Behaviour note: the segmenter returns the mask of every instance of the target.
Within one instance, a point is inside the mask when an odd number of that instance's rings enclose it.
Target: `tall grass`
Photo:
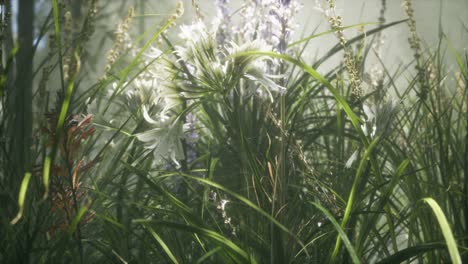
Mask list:
[[[467,56],[454,49],[442,30],[437,46],[424,46],[418,36],[411,1],[404,1],[405,20],[385,22],[386,1],[382,1],[379,22],[345,26],[336,14],[334,1],[327,1],[320,5],[332,30],[313,33],[301,39],[293,39],[299,5],[294,1],[245,1],[240,10],[231,10],[228,1],[216,0],[218,15],[211,23],[193,0],[196,16],[191,24],[179,26],[184,7],[180,1],[153,28],[139,22],[139,31],[132,30],[136,20],[146,16],[131,8],[112,34],[112,46],[109,51],[96,50],[100,56],[92,57],[93,32],[105,15],[104,3],[91,1],[80,8],[54,0],[42,34],[51,33],[49,55],[35,72],[44,71],[34,97],[33,144],[29,149],[34,165],[19,177],[8,152],[13,143],[2,139],[0,183],[1,195],[0,263],[40,262],[108,263],[461,263],[468,260],[468,207]],[[387,28],[407,25],[411,31],[409,47],[415,55],[413,60],[393,71],[381,60],[382,36]],[[1,138],[11,137],[10,107],[13,78],[22,78],[5,70],[14,60],[3,60],[1,90]],[[309,62],[304,59],[311,41],[320,41],[323,34],[336,34],[338,43],[322,56]],[[332,61],[334,56],[342,56],[344,61],[325,71],[323,65]],[[53,90],[52,76],[57,76],[59,89]],[[344,32],[357,32],[354,38],[346,39]],[[2,55],[6,56],[15,50],[4,49]],[[102,67],[96,79],[96,65]]]

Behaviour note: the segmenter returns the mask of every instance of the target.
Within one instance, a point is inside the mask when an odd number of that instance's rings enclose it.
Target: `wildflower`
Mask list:
[[[255,56],[248,55],[246,56],[239,56],[233,59],[228,67],[229,68],[237,68],[239,72],[243,72],[243,77],[260,85],[261,86],[254,86],[256,90],[251,91],[251,95],[254,92],[258,94],[264,94],[258,91],[261,90],[265,91],[272,102],[273,100],[272,91],[282,93],[287,89],[276,83],[273,79],[284,77],[280,75],[272,75],[267,73],[270,65],[277,65],[277,61],[266,58],[259,58]],[[273,49],[267,43],[261,40],[257,40],[249,42],[239,46],[234,43],[231,43],[231,45],[227,50],[228,54],[232,54],[232,55],[248,51],[267,51]]]
[[[181,125],[177,122],[175,122],[174,118],[169,115],[169,112],[164,109],[160,109],[156,114],[151,117],[149,111],[145,105],[143,105],[142,110],[145,121],[150,124],[150,129],[144,132],[139,133],[135,135],[138,139],[144,143],[145,147],[154,153],[155,162],[160,162],[170,160],[178,167],[180,167],[179,160],[184,158],[181,144],[181,140],[183,137],[183,130]]]
[[[217,12],[217,16],[213,19],[212,24],[214,28],[217,28],[216,41],[218,45],[223,45],[225,44],[227,39],[232,33],[231,26],[230,28],[231,19],[231,15],[230,11],[227,6],[229,2],[229,0],[216,0]]]
[[[370,104],[364,104],[363,109],[365,117],[364,119],[365,123],[361,125],[361,127],[365,135],[373,138],[378,135],[378,137],[389,133],[391,124],[396,113],[398,109],[397,105],[397,101],[393,100],[388,100],[382,103],[369,105]]]
[[[230,201],[225,199],[221,199],[219,204],[217,208],[223,211],[225,211],[225,207],[228,202],[230,202]]]
[[[345,168],[351,168],[352,164],[356,161],[358,153],[357,149],[351,156],[348,160],[345,165]]]
[[[295,15],[302,6],[296,1],[258,0],[260,1],[249,1],[245,6],[242,13],[243,19],[241,24],[234,31],[246,41],[251,41],[261,39],[274,47],[275,51],[282,53],[286,52],[287,44],[292,33],[297,26],[294,19]]]

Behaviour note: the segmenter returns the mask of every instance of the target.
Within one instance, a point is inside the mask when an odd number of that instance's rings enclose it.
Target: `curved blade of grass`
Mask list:
[[[202,263],[206,260],[211,256],[215,254],[222,249],[221,247],[217,247],[209,251],[204,255],[200,258],[198,259],[196,263],[198,264]]]
[[[206,179],[200,178],[185,174],[179,174],[182,176],[190,179],[195,180],[223,191],[223,192],[227,193],[240,201],[260,214],[266,217],[270,221],[283,231],[292,236],[296,241],[304,250],[307,256],[309,256],[308,252],[305,248],[305,246],[300,239],[272,216],[257,206],[252,202],[248,199],[222,186],[216,183]]]
[[[349,239],[343,229],[337,221],[332,215],[329,211],[319,204],[313,202],[309,202],[313,205],[325,214],[325,215],[330,221],[333,225],[338,233],[340,238],[342,239],[345,245],[345,246],[348,250],[350,256],[354,264],[359,263],[360,263],[359,257],[357,255]]]
[[[120,223],[119,223],[111,218],[107,216],[99,214],[93,211],[92,210],[93,215],[97,217],[98,218],[102,219],[102,220],[107,222],[123,230],[127,228],[126,227]]]
[[[61,41],[60,22],[59,15],[58,0],[53,0],[52,2],[55,37],[56,45],[58,50],[59,62],[59,68],[62,91],[66,90],[63,75],[63,61],[61,49]],[[49,187],[50,168],[52,163],[54,159],[55,153],[58,147],[58,143],[61,133],[63,125],[63,120],[60,126],[60,118],[57,125],[56,131],[57,141],[56,139],[52,148],[52,152],[45,157],[43,168],[43,184],[45,189],[43,199],[44,200],[48,197]],[[73,86],[74,80],[70,81],[69,88],[70,91],[70,85],[73,91]],[[63,110],[65,103],[66,97],[62,105],[62,110]],[[66,107],[68,111],[68,103]],[[59,114],[62,116],[62,113]],[[73,79],[76,77],[72,77]]]
[[[456,51],[452,44],[451,43],[448,39],[446,39],[450,51],[455,59],[456,62],[460,70],[461,74],[463,74],[464,78],[467,79],[468,79],[468,72],[465,67],[464,63],[461,57]]]
[[[62,91],[65,89],[65,84],[63,76],[64,76],[63,69],[63,61],[61,49],[61,39],[60,24],[59,11],[58,2],[57,0],[53,0],[52,2],[53,14],[54,25],[55,35],[56,46],[58,50],[59,62],[59,67],[61,83]]]
[[[174,256],[172,252],[167,245],[162,239],[148,224],[144,224],[145,227],[155,239],[159,244],[171,260],[172,262],[177,264],[179,263],[175,256]]]
[[[392,255],[376,263],[379,264],[385,264],[402,263],[405,261],[409,261],[413,258],[420,255],[434,250],[443,249],[447,246],[446,245],[445,243],[439,242],[441,243],[429,243],[415,246],[407,248],[403,250],[399,251]]]
[[[388,183],[388,187],[384,189],[382,194],[375,208],[384,208],[387,206],[392,194],[394,193],[394,191],[406,169],[410,163],[409,159],[405,159],[399,166],[396,170],[390,182]],[[368,239],[368,236],[371,232],[371,228],[375,227],[379,219],[377,214],[373,214],[368,220],[363,223],[362,228],[360,232],[362,236],[357,244],[357,247],[364,243],[364,240]],[[395,243],[396,237],[393,231],[389,230],[390,234],[391,232],[393,242]]]
[[[354,200],[357,190],[358,183],[361,176],[364,170],[364,168],[368,161],[374,149],[379,141],[379,137],[376,137],[369,146],[366,150],[361,160],[355,177],[353,183],[348,199],[346,206],[345,212],[342,221],[341,226],[344,230],[348,221],[354,204]],[[341,240],[339,235],[336,239],[335,248],[332,255],[331,259],[331,263],[333,263],[338,254],[340,247]]]
[[[45,189],[43,199],[44,200],[48,197],[49,189],[50,175],[50,171],[52,159],[53,158],[49,155],[45,157],[45,158],[43,166],[43,185]]]
[[[387,28],[406,22],[409,19],[405,19],[386,24],[374,29],[365,32],[347,41],[347,45],[351,45],[364,38],[370,36],[379,32]],[[324,62],[332,56],[343,49],[342,45],[338,43],[331,49],[321,58],[314,63],[315,68],[316,67]]]
[[[70,225],[68,232],[69,238],[74,233],[77,228],[79,223],[86,212],[87,212],[88,209],[85,205],[84,207],[80,207],[80,208],[74,218],[71,224]]]
[[[58,149],[61,136],[62,136],[64,123],[66,118],[71,101],[72,96],[74,88],[74,83],[76,78],[79,71],[79,58],[77,53],[75,53],[75,58],[77,62],[77,70],[72,76],[69,82],[68,87],[64,99],[62,103],[60,112],[55,132],[56,137],[53,144],[51,153],[46,156],[45,159],[43,169],[43,180],[45,191],[43,199],[45,200],[48,196],[49,188],[49,180],[50,168],[55,158],[56,153]]]
[[[24,209],[24,204],[26,196],[26,193],[30,179],[32,174],[29,172],[25,173],[25,174],[21,184],[18,199],[18,203],[19,209],[18,213],[14,219],[9,222],[13,225],[15,224],[21,219]]]
[[[327,88],[329,92],[333,95],[336,100],[341,106],[347,115],[356,131],[357,131],[360,137],[363,142],[368,142],[360,126],[361,121],[357,115],[353,111],[349,105],[344,98],[340,95],[338,91],[326,78],[319,73],[313,68],[307,65],[303,62],[297,59],[295,59],[287,55],[264,51],[247,51],[245,52],[241,52],[231,55],[231,57],[252,56],[267,56],[284,60],[289,62],[297,66],[306,72],[316,80]]]
[[[123,70],[122,70],[119,81],[110,98],[109,101],[110,102],[118,95],[125,86],[124,85],[127,80],[126,79],[130,73],[137,65],[142,55],[161,34],[175,22],[171,19],[167,19],[169,20],[150,38],[138,52],[128,66]],[[105,109],[104,111],[105,113],[110,105],[110,104],[108,104]]]
[[[361,23],[343,27],[338,27],[340,28],[330,30],[316,34],[314,34],[310,36],[299,40],[289,44],[288,47],[288,48],[304,42],[306,42],[315,38],[332,33],[334,32],[352,28],[358,28],[363,27],[369,25],[374,25],[379,23],[377,22],[370,22],[368,23]]]
[[[250,263],[252,260],[247,253],[233,242],[227,238],[220,234],[214,231],[194,225],[188,225],[177,223],[171,222],[150,220],[144,219],[137,219],[132,222],[139,223],[146,225],[149,223],[153,223],[157,225],[161,225],[179,230],[184,230],[188,232],[199,234],[206,237],[210,238],[225,246],[230,250],[236,254],[236,256],[242,257],[243,261],[242,262],[240,258],[236,258],[239,263]]]
[[[452,263],[457,264],[461,264],[461,258],[458,249],[457,244],[445,215],[442,210],[438,204],[434,199],[430,198],[424,198],[423,201],[429,205],[434,213],[440,226],[443,235],[446,242]]]

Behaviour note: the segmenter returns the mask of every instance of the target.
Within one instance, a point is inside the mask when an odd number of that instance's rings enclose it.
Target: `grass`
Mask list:
[[[192,26],[177,28],[183,8],[179,3],[160,21],[158,28],[132,30],[132,18],[145,16],[131,9],[112,37],[112,50],[106,58],[102,49],[96,48],[97,57],[92,57],[93,32],[105,19],[104,14],[94,12],[96,1],[84,4],[81,11],[87,10],[73,31],[68,31],[65,14],[72,6],[53,0],[50,18],[40,28],[56,34],[50,56],[34,70],[46,72],[42,81],[48,98],[33,97],[35,113],[31,151],[33,166],[20,178],[10,158],[11,141],[0,140],[0,207],[0,263],[40,263],[61,262],[84,263],[441,263],[460,263],[468,261],[468,178],[467,55],[455,50],[442,31],[437,46],[424,46],[418,37],[408,0],[404,2],[409,19],[386,23],[365,23],[349,26],[337,26],[333,12],[327,12],[332,29],[322,33],[314,32],[301,39],[290,39],[286,33],[294,18],[294,12],[279,19],[277,32],[251,29],[239,18],[235,25],[244,29],[236,33],[221,25],[217,32],[196,18]],[[395,69],[378,59],[380,74],[373,75],[368,88],[357,93],[370,73],[369,62],[378,51],[375,45],[389,27],[403,27],[409,24],[414,59]],[[15,61],[16,48],[2,52],[14,57],[2,66],[0,116],[2,138],[14,138],[12,116],[20,114],[7,107],[14,98],[10,93],[14,79],[22,77],[8,70]],[[306,62],[308,44],[326,34],[337,34],[339,42],[320,58]],[[254,16],[258,25],[267,24],[276,10],[273,4]],[[346,61],[324,71],[322,65],[344,52]],[[344,41],[342,31],[353,32],[362,27],[353,38]],[[53,90],[52,76],[59,76],[59,89]],[[96,65],[102,66],[103,75],[96,79]],[[278,7],[288,10],[291,6],[278,2]],[[248,16],[247,3],[242,14]],[[75,32],[71,41],[68,32]]]

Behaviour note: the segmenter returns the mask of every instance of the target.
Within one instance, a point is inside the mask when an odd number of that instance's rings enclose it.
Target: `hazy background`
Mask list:
[[[457,51],[465,51],[468,46],[468,0],[412,0],[417,22],[418,32],[425,46],[436,50],[439,40],[440,27]],[[385,51],[382,58],[391,69],[411,61],[414,53],[409,49],[408,38],[408,27],[405,23],[384,30],[385,46]],[[337,13],[343,17],[343,25],[370,22],[377,22],[381,7],[381,0],[336,0]],[[298,2],[304,4],[304,8],[297,15],[298,28],[295,33],[295,39],[310,35],[318,25],[317,33],[329,30],[329,25],[320,11],[316,9],[316,0],[305,0]],[[330,34],[310,41],[308,52],[304,59],[311,62],[315,56],[319,56],[337,43],[336,37]],[[386,19],[387,23],[404,19],[406,15],[401,0],[387,0]],[[216,14],[214,0],[200,0],[199,3],[201,12],[207,19]],[[166,11],[169,6],[175,6],[175,1],[147,1],[147,7],[150,12],[155,12],[163,6]],[[194,17],[194,9],[192,5],[192,0],[184,0],[186,11],[182,19],[188,24]],[[348,29],[345,33],[349,38],[358,34],[356,29]],[[234,9],[240,7],[244,0],[231,0]],[[335,60],[342,59],[339,54]],[[367,26],[367,30],[374,26]],[[332,59],[329,63],[335,63]],[[447,58],[451,60],[450,54]]]
[[[117,27],[124,19],[130,6],[134,7],[137,15],[134,19],[133,26],[134,36],[138,36],[142,31],[157,27],[174,12],[177,0],[121,0],[105,1],[99,1],[101,8],[100,12],[105,18],[97,22],[97,29],[90,50],[95,50],[101,55],[105,55],[110,48],[113,40],[113,33]],[[419,35],[426,46],[436,49],[439,38],[439,20],[442,29],[452,44],[459,52],[465,50],[468,46],[468,0],[413,0]],[[385,46],[385,52],[382,57],[388,68],[393,69],[412,60],[413,56],[408,43],[408,29],[405,23],[384,30]],[[377,22],[381,7],[381,0],[336,0],[337,12],[343,19],[343,25],[370,22]],[[296,39],[312,34],[313,30],[317,27],[317,33],[329,30],[329,25],[319,10],[316,10],[316,0],[303,0],[304,8],[296,15],[299,26],[294,35]],[[337,43],[336,37],[332,34],[312,40],[304,57],[306,61],[311,62]],[[387,0],[386,23],[406,19],[401,0]],[[170,34],[177,35],[179,24],[190,23],[197,17],[191,0],[184,0],[185,13],[176,27],[170,30]],[[51,7],[50,0],[36,0],[36,27],[40,28]],[[215,0],[199,0],[200,11],[208,22],[216,13]],[[96,78],[101,77],[105,61],[96,57],[95,66],[92,72],[96,74]],[[39,57],[47,55],[47,42],[45,38],[39,48]],[[240,8],[244,0],[230,0],[234,10]],[[358,34],[357,29],[349,29],[344,32],[347,37],[352,37]],[[341,53],[332,60],[328,60],[329,64],[322,65],[324,68],[342,59]],[[13,0],[13,11],[16,12],[18,1]],[[13,33],[17,26],[13,22]],[[367,31],[375,26],[367,26]],[[447,60],[451,60],[451,56],[447,56]]]

